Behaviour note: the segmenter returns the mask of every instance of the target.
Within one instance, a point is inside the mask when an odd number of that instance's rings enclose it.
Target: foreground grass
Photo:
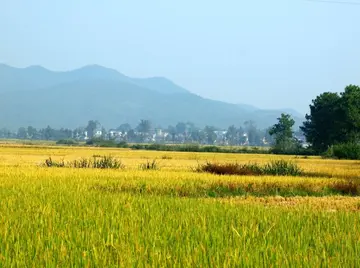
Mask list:
[[[20,185],[14,188],[1,188],[0,231],[0,263],[4,266],[92,266],[98,267],[144,265],[155,266],[226,266],[243,265],[260,266],[264,263],[275,266],[356,266],[360,265],[358,256],[360,248],[359,231],[360,218],[357,214],[346,212],[333,213],[308,210],[287,210],[279,208],[268,208],[255,204],[249,204],[245,206],[219,203],[209,203],[195,199],[183,199],[142,195],[88,192],[82,183],[68,185],[63,179],[61,188],[55,182],[45,181],[36,185]]]
[[[268,161],[271,157],[264,158],[253,156],[168,153],[162,158],[163,152],[139,152],[107,150],[16,147],[12,148],[0,147],[0,267],[126,267],[137,266],[160,267],[225,267],[248,266],[355,267],[360,266],[360,228],[360,199],[350,195],[358,195],[359,179],[347,179],[356,174],[360,166],[358,162],[340,161],[326,161],[319,159],[295,159],[304,169],[334,175],[334,178],[279,177],[267,176],[222,176],[191,172],[191,167],[211,156],[218,161]],[[109,153],[121,158],[127,167],[122,170],[107,170],[40,167],[38,164],[50,155],[58,158],[65,157],[69,160]],[[162,170],[139,170],[139,163],[156,158],[161,160]],[[347,186],[355,192],[344,192]]]

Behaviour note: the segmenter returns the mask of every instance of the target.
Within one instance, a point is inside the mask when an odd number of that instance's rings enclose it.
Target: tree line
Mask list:
[[[207,126],[199,128],[190,122],[181,122],[163,129],[159,127],[154,127],[150,120],[141,120],[134,129],[128,124],[123,124],[112,130],[105,130],[97,120],[90,120],[85,127],[80,127],[73,130],[69,129],[54,129],[49,126],[38,130],[32,126],[19,128],[17,132],[12,132],[6,129],[0,129],[0,138],[36,139],[41,140],[58,140],[63,139],[86,140],[98,139],[122,141],[132,143],[145,143],[149,142],[162,143],[196,143],[200,144],[266,146],[271,145],[274,153],[298,154],[302,153],[311,154],[323,154],[334,155],[339,158],[345,158],[360,159],[360,87],[355,85],[347,85],[342,93],[325,92],[314,98],[309,106],[310,112],[305,116],[305,120],[298,130],[293,129],[295,122],[289,114],[281,114],[277,123],[267,129],[259,130],[253,121],[248,121],[237,127],[233,125],[224,130],[219,129],[213,126]],[[299,138],[303,136],[309,146],[305,149]]]
[[[226,130],[211,126],[207,126],[200,128],[191,122],[178,122],[177,124],[168,126],[167,128],[155,127],[150,120],[142,119],[137,126],[133,128],[130,124],[126,123],[122,124],[116,128],[107,130],[101,126],[101,123],[95,120],[89,120],[86,126],[73,129],[64,128],[56,129],[49,126],[41,129],[37,129],[33,126],[21,127],[16,132],[12,132],[4,128],[0,130],[0,138],[11,139],[36,140],[51,140],[55,141],[62,140],[69,140],[82,141],[96,139],[122,141],[130,143],[147,143],[151,142],[164,143],[195,143],[211,145],[234,145],[264,146],[272,143],[272,138],[267,129],[259,129],[253,121],[245,121],[241,126],[230,125]]]
[[[348,85],[342,93],[324,92],[315,98],[310,105],[310,113],[306,114],[305,120],[300,128],[310,146],[309,148],[315,154],[321,154],[339,158],[360,159],[360,86]],[[296,151],[300,146],[294,138],[292,128],[294,124],[294,120],[287,114],[283,114],[278,118],[278,122],[270,129],[269,134],[274,137],[273,150],[283,153]]]

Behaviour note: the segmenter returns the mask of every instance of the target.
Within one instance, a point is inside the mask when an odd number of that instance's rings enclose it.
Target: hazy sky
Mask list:
[[[348,83],[360,84],[360,5],[344,5],[329,3],[310,2],[303,0],[216,0],[130,0],[0,0],[0,62],[19,67],[31,65],[41,65],[52,70],[68,70],[91,64],[98,64],[113,68],[127,75],[136,77],[165,76],[193,92],[202,96],[234,103],[247,103],[263,108],[293,108],[305,113],[311,100],[318,94],[325,91],[341,91]]]

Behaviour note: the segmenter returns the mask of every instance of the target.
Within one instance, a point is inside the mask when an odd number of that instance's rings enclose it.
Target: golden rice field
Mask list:
[[[0,267],[213,267],[277,267],[281,266],[308,267],[360,267],[360,196],[360,162],[328,160],[313,157],[308,159],[289,156],[133,151],[126,149],[107,149],[42,145],[0,144]],[[273,159],[288,159],[296,162],[306,171],[320,176],[304,177],[242,176],[222,176],[194,172],[193,168],[206,161],[246,163],[250,162],[265,163]],[[49,157],[58,160],[70,161],[96,155],[111,155],[121,160],[126,168],[117,170],[85,169],[45,167],[43,162]],[[157,158],[159,170],[141,170],[138,165]]]

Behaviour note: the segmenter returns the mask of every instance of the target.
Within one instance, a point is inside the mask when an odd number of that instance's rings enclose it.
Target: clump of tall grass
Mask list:
[[[121,160],[115,158],[111,156],[105,156],[97,157],[99,156],[95,156],[92,158],[83,158],[78,160],[74,160],[69,162],[64,162],[64,159],[60,162],[53,161],[51,157],[45,160],[45,166],[50,167],[58,167],[79,168],[86,168],[107,169],[120,169],[124,168],[124,166],[121,161]]]
[[[289,176],[298,176],[303,175],[303,170],[295,163],[290,161],[282,160],[275,160],[266,164],[261,168],[264,174],[268,175]]]
[[[231,163],[215,163],[207,162],[204,164],[199,164],[195,169],[195,171],[199,172],[214,173],[212,174],[223,175],[262,175],[262,171],[260,166],[256,164],[250,164],[252,163],[247,164]]]
[[[247,175],[260,176],[264,175],[285,176],[299,176],[304,174],[301,168],[295,163],[289,161],[283,160],[276,160],[268,163],[264,165],[260,165],[256,163],[238,164],[240,163],[215,163],[207,162],[204,164],[197,165],[199,166],[195,168],[195,171],[200,172],[205,172],[220,175]]]
[[[139,165],[139,169],[144,170],[158,170],[160,169],[157,161],[156,160],[155,158],[154,160],[150,161],[148,159],[146,163],[142,163]]]
[[[44,165],[48,167],[65,167],[65,163],[63,159],[61,161],[57,161],[53,160],[50,156],[47,160],[46,158]]]
[[[93,161],[93,168],[106,169],[106,168],[115,169],[119,169],[124,167],[124,166],[120,160],[115,158],[111,156],[104,156],[100,158],[94,158]]]

